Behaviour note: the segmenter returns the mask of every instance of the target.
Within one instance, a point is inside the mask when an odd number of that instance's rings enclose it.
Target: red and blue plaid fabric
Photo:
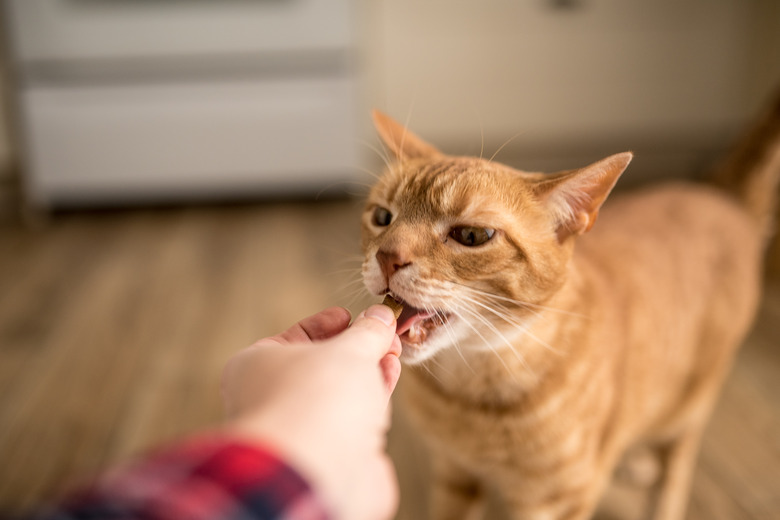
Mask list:
[[[156,453],[126,468],[107,474],[89,488],[70,497],[57,508],[46,511],[34,517],[38,520],[253,520],[326,520],[328,516],[322,504],[307,483],[300,475],[270,451],[261,447],[215,437],[194,439]]]

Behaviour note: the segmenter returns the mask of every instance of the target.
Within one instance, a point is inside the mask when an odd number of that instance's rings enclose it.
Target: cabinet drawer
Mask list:
[[[350,38],[349,0],[156,0],[150,1],[128,0],[9,0],[9,26],[14,32],[18,58],[22,61],[43,61],[194,56],[342,48],[348,46]]]
[[[215,83],[102,88],[31,88],[23,92],[29,162],[29,188],[32,201],[47,203],[72,200],[82,202],[137,198],[230,195],[248,192],[313,192],[332,183],[341,183],[355,177],[357,158],[353,86],[347,79],[329,79]]]

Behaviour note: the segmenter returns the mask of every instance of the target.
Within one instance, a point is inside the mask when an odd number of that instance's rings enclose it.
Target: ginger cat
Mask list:
[[[374,112],[375,127],[396,158],[371,191],[362,220],[365,286],[374,295],[390,294],[406,306],[398,321],[405,365],[402,389],[404,407],[429,445],[433,464],[432,520],[461,519],[479,511],[485,488],[497,489],[513,519],[575,520],[591,517],[621,458],[640,449],[649,450],[661,463],[648,519],[675,520],[683,518],[699,440],[736,350],[752,323],[759,296],[762,256],[780,170],[780,134],[776,122],[764,125],[766,144],[744,147],[721,174],[724,184],[733,184],[736,197],[717,187],[680,182],[659,186],[603,203],[632,158],[631,152],[614,155],[581,169],[549,175],[519,171],[486,159],[445,155],[385,115]],[[780,121],[779,104],[770,121]]]

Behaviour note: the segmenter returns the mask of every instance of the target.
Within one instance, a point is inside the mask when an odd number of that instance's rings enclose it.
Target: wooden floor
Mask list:
[[[55,495],[64,485],[108,465],[122,461],[155,444],[220,420],[217,383],[222,365],[232,352],[330,304],[348,305],[354,312],[370,301],[357,296],[359,203],[352,201],[319,202],[59,214],[35,230],[0,223],[0,512],[18,512]],[[740,355],[704,441],[689,516],[693,520],[779,519],[780,511],[780,289],[769,287],[756,329]],[[425,460],[423,448],[408,428],[398,407],[389,445],[401,478],[402,502],[399,519],[425,519]]]

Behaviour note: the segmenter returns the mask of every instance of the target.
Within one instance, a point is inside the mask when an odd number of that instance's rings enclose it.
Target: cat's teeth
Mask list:
[[[409,329],[408,334],[408,339],[413,343],[422,343],[427,336],[427,330],[418,323],[414,325]]]

